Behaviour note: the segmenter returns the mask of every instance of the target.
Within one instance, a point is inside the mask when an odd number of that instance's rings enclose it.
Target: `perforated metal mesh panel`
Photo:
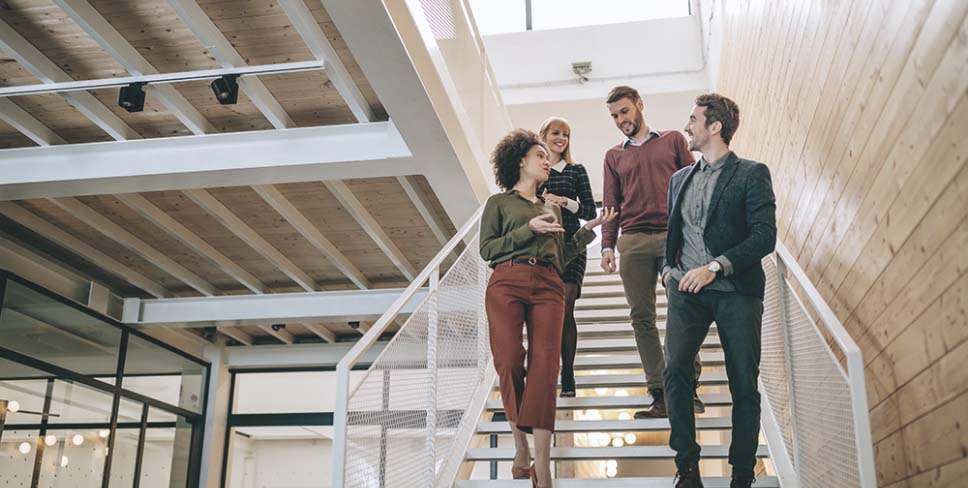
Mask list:
[[[761,379],[770,407],[783,435],[788,453],[792,453],[793,463],[802,488],[860,487],[856,438],[852,413],[852,402],[848,376],[804,306],[786,280],[778,283],[776,265],[770,257],[763,261],[768,280],[763,329],[763,352],[761,364]],[[786,326],[787,342],[783,341]]]
[[[348,413],[345,487],[432,487],[443,459],[452,448],[456,430],[467,411],[476,389],[483,379],[490,355],[484,309],[484,291],[490,271],[479,255],[476,237],[442,279],[437,290],[432,292],[399,330],[350,395]]]

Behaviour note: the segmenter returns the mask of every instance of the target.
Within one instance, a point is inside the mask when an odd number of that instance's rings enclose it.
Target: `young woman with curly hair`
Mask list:
[[[539,137],[549,148],[548,158],[551,169],[548,180],[539,188],[539,192],[545,199],[561,208],[566,239],[570,239],[578,230],[581,225],[580,219],[588,221],[596,217],[596,210],[588,174],[582,165],[574,162],[571,155],[571,127],[567,120],[559,117],[550,117],[542,123],[538,133]],[[563,327],[561,351],[561,397],[574,397],[576,393],[574,369],[578,335],[576,321],[574,316],[575,302],[581,295],[581,287],[585,274],[587,255],[583,248],[567,266],[562,276],[565,287],[565,313]]]
[[[560,208],[538,195],[537,188],[549,178],[548,149],[533,132],[520,129],[509,133],[495,148],[491,157],[497,184],[505,191],[489,197],[480,224],[480,254],[494,269],[486,290],[485,305],[489,323],[490,344],[499,381],[502,400],[515,443],[516,453],[511,467],[514,478],[531,478],[533,486],[551,487],[550,455],[551,437],[555,422],[556,390],[565,304],[565,287],[561,277],[570,261],[595,238],[592,229],[616,217],[613,209],[603,209],[602,215],[588,222],[569,239],[565,239]],[[528,467],[531,458],[526,433],[533,433],[535,450],[534,464]],[[522,326],[526,327],[528,335],[528,351],[522,347]]]

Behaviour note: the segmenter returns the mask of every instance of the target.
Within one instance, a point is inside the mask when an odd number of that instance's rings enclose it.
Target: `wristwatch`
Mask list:
[[[722,266],[718,261],[714,260],[708,264],[707,269],[711,272],[718,275],[721,270],[722,270]]]

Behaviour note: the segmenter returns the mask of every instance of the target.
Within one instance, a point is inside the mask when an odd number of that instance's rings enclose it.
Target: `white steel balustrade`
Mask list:
[[[772,459],[776,465],[782,486],[803,488],[876,487],[863,361],[861,351],[786,248],[778,241],[776,252],[763,260],[767,281],[762,333],[761,386],[763,402],[762,420]],[[844,357],[845,369],[825,336],[829,336]],[[811,316],[811,311],[819,318],[816,322]]]

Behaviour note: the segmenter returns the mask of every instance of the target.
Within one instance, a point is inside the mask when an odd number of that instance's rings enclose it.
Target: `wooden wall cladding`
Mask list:
[[[936,0],[865,0],[815,1],[729,0],[725,4],[723,49],[718,91],[737,101],[743,120],[732,146],[741,155],[770,165],[778,200],[778,233],[860,346],[864,355],[879,485],[890,487],[958,486],[968,475],[968,299],[968,136],[968,2]]]

